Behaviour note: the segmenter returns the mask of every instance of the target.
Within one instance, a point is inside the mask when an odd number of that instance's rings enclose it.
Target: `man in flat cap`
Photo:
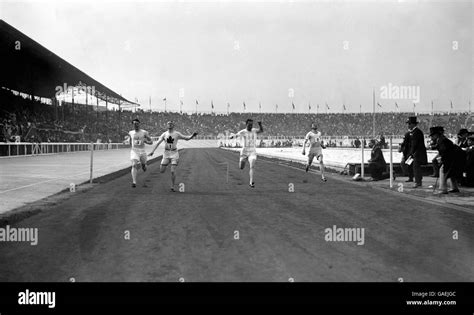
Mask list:
[[[413,164],[413,171],[415,182],[413,188],[422,187],[422,173],[421,166],[427,164],[427,154],[425,145],[423,132],[417,127],[418,123],[416,115],[407,119],[406,123],[408,124],[408,128],[410,132],[410,149],[408,155],[408,159],[413,159],[412,166]]]
[[[462,174],[465,160],[465,154],[460,147],[457,146],[444,135],[444,128],[439,126],[430,128],[431,148],[438,150],[441,159],[440,178],[440,189],[442,194],[448,194],[447,181],[449,178],[450,180],[452,188],[449,192],[455,193],[459,192],[457,180]]]

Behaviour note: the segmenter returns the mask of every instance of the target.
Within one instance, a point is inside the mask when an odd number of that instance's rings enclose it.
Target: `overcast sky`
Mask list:
[[[297,112],[308,112],[309,102],[314,113],[319,103],[319,112],[326,112],[326,101],[332,112],[342,112],[344,103],[349,112],[368,111],[372,111],[372,90],[376,91],[377,111],[393,111],[397,102],[401,111],[412,111],[413,99],[382,99],[381,90],[390,83],[396,87],[410,86],[419,87],[420,101],[416,106],[417,111],[429,111],[433,100],[435,110],[449,110],[451,100],[455,110],[467,110],[469,100],[473,101],[473,1],[438,2],[406,0],[378,2],[345,1],[325,2],[195,2],[73,1],[4,1],[0,3],[0,15],[2,19],[108,87],[132,101],[137,98],[145,109],[149,109],[148,100],[151,95],[153,110],[163,110],[163,98],[167,98],[168,109],[178,109],[181,91],[185,111],[193,111],[198,100],[199,110],[210,111],[212,99],[216,111],[226,112],[228,102],[232,111],[242,111],[244,100],[248,111],[258,112],[261,101],[263,111],[274,112],[277,103],[279,112],[291,112],[293,101]]]

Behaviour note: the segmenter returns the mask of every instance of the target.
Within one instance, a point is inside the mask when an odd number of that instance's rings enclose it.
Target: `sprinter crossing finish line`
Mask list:
[[[168,121],[167,126],[168,130],[162,134],[159,138],[159,140],[153,149],[149,156],[153,156],[154,153],[157,148],[162,142],[166,141],[163,156],[160,167],[160,173],[164,173],[167,167],[171,162],[171,187],[170,189],[173,193],[175,190],[176,169],[179,159],[179,153],[177,147],[178,140],[181,139],[189,141],[199,134],[196,132],[189,136],[184,136],[179,132],[174,130],[175,125],[173,121]]]
[[[258,134],[263,132],[262,122],[258,121],[259,128],[253,128],[253,119],[246,119],[246,129],[244,129],[235,134],[230,134],[230,139],[237,137],[243,138],[244,142],[242,149],[240,153],[239,166],[240,169],[244,169],[247,159],[249,162],[249,185],[251,188],[255,188],[254,177],[254,168],[257,157],[256,148],[257,134]]]

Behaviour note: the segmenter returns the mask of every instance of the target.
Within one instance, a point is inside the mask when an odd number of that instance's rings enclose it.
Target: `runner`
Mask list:
[[[322,149],[326,148],[323,144],[321,140],[321,132],[317,130],[317,125],[313,122],[311,125],[312,130],[306,134],[305,141],[304,141],[302,154],[305,155],[306,144],[309,140],[310,144],[310,149],[308,155],[308,161],[306,165],[306,172],[308,172],[311,165],[313,161],[314,157],[316,157],[320,164],[321,178],[323,181],[327,181],[324,175],[324,167]]]
[[[129,139],[131,146],[131,150],[130,157],[132,166],[131,170],[132,180],[132,187],[135,188],[136,187],[137,173],[140,165],[144,172],[146,171],[147,156],[145,149],[145,144],[153,144],[152,140],[147,131],[140,129],[140,122],[137,118],[132,121],[135,129],[129,132],[127,138]]]
[[[163,173],[166,171],[167,166],[171,163],[171,183],[172,181],[171,191],[174,192],[175,190],[176,168],[178,164],[179,158],[179,153],[177,147],[178,140],[182,139],[187,141],[193,138],[199,134],[195,132],[190,136],[184,136],[179,132],[174,130],[175,125],[173,121],[168,121],[167,124],[168,131],[164,132],[160,137],[158,141],[149,156],[153,155],[155,151],[162,142],[166,141],[165,146],[164,152],[160,167],[160,172]]]
[[[260,121],[258,122],[259,128],[253,128],[253,119],[247,119],[246,124],[246,129],[244,129],[235,134],[230,134],[230,139],[233,139],[235,137],[241,137],[244,141],[243,146],[240,154],[239,165],[240,169],[244,169],[247,160],[248,160],[250,169],[249,170],[249,177],[250,181],[249,186],[255,189],[254,174],[254,168],[257,157],[256,148],[257,134],[262,133],[263,131],[262,123]]]

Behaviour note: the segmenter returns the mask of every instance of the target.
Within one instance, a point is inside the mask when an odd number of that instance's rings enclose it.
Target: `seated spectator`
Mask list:
[[[369,143],[369,147],[372,148],[371,155],[371,159],[367,162],[369,162],[368,168],[371,175],[371,180],[376,181],[385,179],[390,178],[390,174],[386,171],[387,165],[382,152],[381,148],[381,144],[376,141],[375,139],[371,139]]]

